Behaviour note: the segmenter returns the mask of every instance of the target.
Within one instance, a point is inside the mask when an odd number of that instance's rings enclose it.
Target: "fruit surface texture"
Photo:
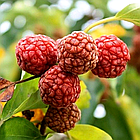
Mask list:
[[[45,122],[48,127],[56,132],[63,133],[74,128],[75,124],[75,123],[79,121],[81,117],[81,112],[76,105],[77,104],[72,104],[68,107],[64,108],[56,108],[49,106],[49,107],[45,116]]]
[[[60,67],[65,71],[70,72],[77,75],[82,74],[86,72],[91,69],[95,68],[96,64],[97,60],[98,62],[98,57],[97,48],[92,37],[92,36],[89,35],[82,31],[75,31],[70,34],[66,36],[61,39],[59,39],[58,44],[58,59]]]
[[[122,74],[122,72],[126,69],[126,65],[129,60],[130,60],[130,56],[129,51],[127,46],[124,42],[114,35],[105,35],[95,40],[95,42],[97,46],[99,54],[98,59],[99,57],[99,60],[95,69],[92,69],[92,73],[102,78],[114,78]]]
[[[16,47],[16,54],[17,62],[21,69],[31,74],[36,75],[40,75],[42,74],[52,66],[56,64],[57,58],[57,49],[56,42],[52,39],[51,38],[44,35],[29,35],[31,36],[27,36],[24,38],[20,39]]]
[[[80,90],[81,92],[80,83],[78,76],[70,73],[65,72],[61,69],[59,65],[54,65],[56,66],[53,66],[47,71],[42,75],[39,81],[39,86],[40,92],[43,102],[50,105],[54,107],[64,107],[68,106],[72,103],[77,102],[75,101],[79,98]]]

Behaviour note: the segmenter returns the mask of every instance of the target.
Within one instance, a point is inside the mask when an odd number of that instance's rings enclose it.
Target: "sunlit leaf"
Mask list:
[[[90,34],[94,39],[98,38],[103,35],[108,35],[113,34],[119,37],[125,36],[126,35],[126,31],[121,25],[112,23],[107,23],[109,24],[105,24],[105,25],[98,28],[90,32]]]
[[[140,113],[140,108],[129,96],[125,95],[123,97],[122,95],[119,99],[120,106],[122,110],[127,122],[133,138],[131,139],[135,140],[139,140],[140,138],[140,117],[139,119]]]
[[[96,107],[100,100],[102,94],[104,90],[104,86],[99,79],[94,79],[96,80],[86,80],[84,81],[87,87],[88,91],[89,91],[91,96],[90,103],[90,107],[88,108],[86,108],[81,111],[82,115],[80,122],[83,123],[87,123],[89,124],[93,122],[94,120],[93,113]]]
[[[111,135],[110,137],[107,133],[100,129],[96,127],[90,125],[78,124],[77,124],[74,129],[70,130],[69,132],[73,139],[76,140],[112,140]]]
[[[42,140],[46,139],[42,136],[41,135],[39,131],[32,123],[27,120],[23,118],[17,117],[10,119],[3,123],[1,127],[0,128],[0,139],[3,140],[28,140],[26,139],[31,140]]]
[[[125,20],[133,23],[140,26],[140,4],[138,3],[133,3],[135,4],[130,4],[116,14],[115,17],[119,19],[120,20]]]
[[[90,98],[90,94],[84,82],[82,81],[80,81],[81,91],[79,99],[76,101],[76,104],[80,110],[81,109],[88,108],[90,105],[90,101],[89,101],[91,97]]]

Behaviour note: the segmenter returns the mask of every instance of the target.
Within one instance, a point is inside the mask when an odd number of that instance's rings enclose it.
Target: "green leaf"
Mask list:
[[[90,101],[89,101],[91,97],[90,98],[90,94],[89,91],[88,91],[86,86],[84,82],[82,81],[80,81],[81,91],[79,99],[76,101],[76,104],[80,110],[81,109],[88,108],[90,105]]]
[[[26,139],[31,140],[42,140],[46,139],[42,136],[41,135],[39,131],[32,123],[27,120],[23,118],[17,117],[10,119],[3,123],[1,127],[0,128],[0,139],[3,140],[28,140]]]
[[[123,20],[131,22],[139,26],[140,26],[140,4],[138,3],[133,3],[135,4],[130,4],[116,14],[115,17],[120,20]]]
[[[131,132],[133,139],[134,140],[139,140],[140,138],[140,117],[139,119],[140,113],[140,108],[137,103],[133,101],[129,96],[125,95],[123,97],[122,95],[119,99],[120,106],[122,110],[127,122],[129,126],[129,128]]]
[[[46,107],[46,106],[42,101],[39,94],[38,87],[38,78],[36,79],[34,79],[30,81],[22,83],[18,85],[17,86],[14,92],[12,99],[8,101],[4,107],[1,118],[2,121],[4,121],[8,119],[13,115],[16,113],[17,113],[24,110],[30,109],[41,108]],[[30,77],[30,74],[26,73],[23,78],[23,79],[27,79],[26,78]]]
[[[13,114],[15,114],[22,111],[27,110],[39,108],[45,108],[47,105],[43,103],[41,98],[40,95],[39,90],[38,90],[32,94],[30,95],[32,96],[28,96],[30,97],[26,99],[18,108],[14,110]]]
[[[110,137],[107,133],[100,129],[96,127],[90,125],[78,124],[74,127],[75,128],[69,131],[69,132],[72,137],[73,138],[75,139],[73,140],[112,140],[111,135]]]

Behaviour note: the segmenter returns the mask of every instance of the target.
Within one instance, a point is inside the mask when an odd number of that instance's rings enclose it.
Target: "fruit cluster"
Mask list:
[[[113,78],[119,76],[125,70],[127,61],[130,60],[130,57],[128,49],[125,43],[114,35],[102,36],[94,41],[92,36],[82,31],[75,31],[70,34],[56,41],[44,35],[34,35],[28,36],[20,40],[19,41],[16,47],[16,52],[17,62],[21,69],[31,74],[35,75],[40,76],[39,85],[40,94],[42,99],[44,103],[50,105],[45,116],[45,122],[48,127],[57,132],[64,132],[69,130],[74,127],[76,122],[80,120],[81,115],[79,110],[75,103],[79,97],[81,90],[80,85],[80,81],[78,75],[83,74],[90,70],[96,75],[103,78]]]

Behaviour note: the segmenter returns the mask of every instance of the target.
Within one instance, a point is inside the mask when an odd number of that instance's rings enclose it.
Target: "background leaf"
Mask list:
[[[105,112],[106,110],[106,115],[104,117],[100,118],[96,118],[94,117],[92,124],[93,125],[105,131],[110,135],[112,136],[113,140],[125,140],[123,139],[128,140],[132,140],[132,136],[128,125],[125,117],[121,108],[118,103],[119,102],[117,102],[111,98],[109,98],[105,103],[104,101]]]
[[[87,88],[91,95],[90,103],[90,107],[85,109],[83,109],[81,113],[82,113],[82,117],[81,118],[80,123],[85,123],[92,124],[93,120],[94,122],[93,113],[97,105],[104,90],[104,86],[99,79],[94,79],[96,80],[84,80],[85,84],[86,84]]]
[[[140,26],[140,4],[136,3],[132,4],[130,4],[116,14],[115,17],[119,19],[120,20],[125,20],[133,23]]]
[[[76,104],[80,110],[81,109],[88,108],[90,105],[90,101],[89,101],[91,97],[90,98],[90,94],[84,82],[82,81],[80,81],[81,91],[79,99],[76,101]],[[83,105],[83,103],[84,103],[84,104]]]
[[[1,120],[6,120],[12,116],[14,114],[20,111],[22,111],[28,109],[32,109],[44,107],[47,105],[43,104],[43,103],[40,97],[38,89],[38,78],[36,79],[34,79],[30,81],[22,83],[18,85],[17,86],[13,95],[12,99],[8,101],[4,107]],[[24,79],[25,79],[31,76],[30,74],[26,73],[23,78]]]
[[[112,140],[112,138],[106,133],[100,129],[96,127],[90,125],[86,125],[82,124],[84,125],[80,124],[77,124],[74,129],[70,130],[69,132],[73,139],[74,138],[76,140]]]
[[[10,119],[3,123],[1,127],[0,128],[0,139],[3,140],[28,140],[26,139],[31,140],[42,140],[46,139],[42,136],[41,135],[39,131],[32,123],[27,120],[23,118],[17,117]]]
[[[122,95],[119,99],[120,106],[122,110],[127,122],[129,126],[128,128],[129,128],[132,134],[133,140],[139,140],[140,138],[140,118],[139,120],[140,112],[140,108],[137,103],[133,101],[129,96],[125,95],[123,97]]]

